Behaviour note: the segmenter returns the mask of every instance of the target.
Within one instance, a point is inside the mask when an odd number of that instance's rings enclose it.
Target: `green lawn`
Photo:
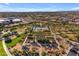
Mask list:
[[[16,45],[18,43],[22,42],[22,38],[23,40],[25,38],[25,34],[20,34],[20,37],[16,37],[16,38],[11,41],[13,42],[7,43],[6,44],[8,48],[9,48]]]
[[[6,52],[4,50],[2,43],[2,41],[0,41],[0,56],[7,56]]]

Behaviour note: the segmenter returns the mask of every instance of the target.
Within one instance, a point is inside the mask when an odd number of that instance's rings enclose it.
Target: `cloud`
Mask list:
[[[5,5],[9,5],[9,3],[4,3]]]
[[[71,8],[71,10],[79,10],[79,7],[73,7],[75,8]]]
[[[11,7],[11,4],[7,3],[3,3],[5,4],[0,4],[0,12],[33,12],[37,11],[35,12],[40,11],[44,11],[42,12],[49,11],[62,11],[62,8],[54,8],[57,6],[53,5],[50,5],[38,7],[28,7],[30,8],[26,7],[27,8],[23,7],[18,6],[20,7],[13,7],[15,8]]]
[[[6,4],[0,4],[0,9],[3,9],[4,7],[4,9],[9,7],[9,4],[5,3]]]
[[[31,12],[40,11],[44,11],[42,12],[47,11],[59,11],[61,9],[57,9],[47,8],[17,8],[16,12],[17,11],[24,12],[22,11]]]
[[[19,7],[15,8],[11,7],[10,8],[7,6],[1,6],[0,11],[1,12],[32,12],[41,11],[45,12],[46,11],[59,11],[61,9],[53,9],[49,7],[50,8],[27,8]],[[5,9],[4,10],[4,8],[5,8]]]
[[[0,8],[3,8],[7,6],[1,5],[0,4]]]

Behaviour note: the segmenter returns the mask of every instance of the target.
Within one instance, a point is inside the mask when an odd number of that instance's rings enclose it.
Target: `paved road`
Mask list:
[[[5,51],[8,56],[12,56],[7,47],[6,48],[5,40],[2,40],[3,47]]]
[[[24,41],[22,45],[25,45],[28,38],[28,35],[31,33],[28,33],[27,36]]]
[[[27,42],[27,37],[26,37],[22,45],[25,45],[26,40]]]

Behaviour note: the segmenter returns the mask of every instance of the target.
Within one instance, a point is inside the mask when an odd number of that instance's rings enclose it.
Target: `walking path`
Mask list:
[[[12,56],[7,47],[6,48],[5,40],[2,40],[3,47],[5,51],[8,56]]]

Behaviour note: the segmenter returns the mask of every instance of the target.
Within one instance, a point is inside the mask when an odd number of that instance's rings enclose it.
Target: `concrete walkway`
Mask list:
[[[7,47],[6,48],[5,40],[2,40],[3,47],[5,51],[8,56],[12,56]]]

